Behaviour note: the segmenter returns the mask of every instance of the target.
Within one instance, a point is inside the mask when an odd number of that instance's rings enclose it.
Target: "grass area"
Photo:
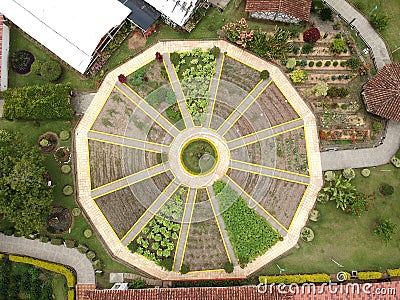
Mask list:
[[[98,278],[98,283],[100,287],[110,287],[109,280],[109,272],[133,272],[133,270],[113,260],[108,254],[95,234],[87,240],[83,235],[84,230],[91,227],[82,213],[79,217],[75,217],[71,233],[60,236],[65,239],[74,239],[79,243],[87,245],[91,250],[95,251],[97,258],[100,258],[104,263],[104,274]],[[27,121],[12,121],[0,120],[0,128],[21,132],[29,144],[35,145],[39,136],[48,131],[52,131],[58,134],[63,130],[72,130],[74,122],[64,121],[44,121],[40,122],[40,127],[33,126],[33,122]],[[62,188],[67,184],[74,185],[74,183],[72,175],[63,175],[60,170],[60,165],[57,163],[52,155],[47,155],[45,162],[47,170],[49,171],[54,188],[53,193],[54,205],[62,205],[71,209],[77,206],[73,195],[68,197],[62,194]],[[71,138],[67,141],[60,141],[60,146],[65,146],[71,149]],[[3,221],[3,227],[5,222]]]
[[[42,61],[47,61],[51,59],[61,61],[59,58],[28,36],[14,26],[12,26],[10,31],[10,55],[16,51],[21,50],[28,50],[34,55],[35,59]],[[66,83],[68,82],[72,84],[73,88],[77,90],[95,90],[95,82],[98,78],[86,78],[79,73],[75,71],[64,63],[62,63],[63,67],[63,73],[61,77],[57,82]],[[10,69],[9,74],[9,88],[24,86],[44,84],[49,82],[46,79],[31,72],[25,75],[21,75],[15,72]]]
[[[398,33],[398,28],[400,28],[400,2],[397,0],[349,0],[354,6],[357,2],[363,4],[362,12],[369,18],[371,14],[375,13],[379,15],[382,14],[387,14],[390,19],[388,27],[383,31],[381,33],[383,37],[386,41],[389,46],[391,52],[396,51],[395,50],[400,47],[400,36]],[[400,62],[400,49],[393,53],[393,60],[396,62]],[[378,8],[375,10],[375,6]]]
[[[400,267],[400,263],[398,259],[400,255],[400,208],[398,204],[400,200],[400,181],[400,170],[389,164],[370,169],[372,174],[367,178],[361,177],[360,170],[356,170],[356,178],[352,181],[358,189],[366,194],[374,193],[376,197],[375,201],[367,212],[359,218],[349,215],[335,207],[335,203],[330,201],[325,204],[317,204],[316,209],[320,211],[320,219],[317,223],[311,222],[307,225],[314,230],[315,238],[311,243],[299,242],[299,248],[291,250],[281,258],[259,272],[261,274],[275,274],[279,272],[276,263],[288,273],[304,273],[319,272],[336,273],[342,270],[371,270],[384,271],[388,268]],[[398,225],[398,229],[392,240],[387,245],[379,240],[373,233],[373,225],[380,217],[386,217]],[[382,197],[378,191],[381,182],[391,184],[395,190],[394,195]],[[339,268],[331,259],[335,260],[345,267]]]
[[[54,298],[56,300],[64,300],[66,299],[67,291],[68,293],[66,278],[62,275],[58,274],[54,274],[52,282],[52,286]]]
[[[195,174],[201,174],[205,173],[209,171],[214,167],[216,160],[215,161],[216,156],[216,152],[214,147],[207,141],[202,139],[200,140],[195,140],[187,144],[184,148],[182,152],[182,160],[185,167],[191,172]]]

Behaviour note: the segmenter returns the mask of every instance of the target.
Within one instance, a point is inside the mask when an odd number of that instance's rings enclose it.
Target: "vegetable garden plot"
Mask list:
[[[224,63],[222,69],[221,79],[230,82],[236,86],[238,86],[249,93],[257,84],[260,80],[260,72],[228,56],[225,56]]]
[[[179,188],[169,200],[163,205],[158,213],[161,216],[176,223],[181,223],[182,219],[188,191],[187,187],[185,187],[181,185]]]
[[[260,142],[256,142],[252,144],[251,144],[232,150],[231,151],[231,158],[234,160],[247,162],[255,164],[259,163],[259,160],[262,156],[263,152],[260,151],[262,151]]]
[[[183,264],[187,265],[191,271],[210,270],[221,269],[229,261],[217,223],[213,213],[210,201],[204,201],[199,204],[201,205],[196,205],[193,214],[192,222],[190,226],[189,234],[184,255]]]
[[[233,83],[226,81],[221,80],[219,83],[218,89],[215,101],[213,113],[210,127],[214,129],[218,129],[226,118],[235,110],[247,95],[247,91],[244,90],[238,86]]]
[[[259,111],[252,116],[256,118],[254,119],[249,119],[243,116],[240,117],[233,125],[224,136],[225,137],[227,141],[251,134],[256,132],[257,131],[254,127],[253,122],[254,121],[258,118]]]
[[[276,155],[277,157],[276,148],[276,142],[274,138],[267,139],[261,140],[253,144],[248,145],[234,150],[231,153],[233,159],[249,163],[256,165],[263,166],[270,168],[279,168],[281,167],[276,165]]]
[[[122,238],[127,232],[136,222],[145,211],[147,207],[143,205],[143,201],[139,201],[132,193],[128,186],[127,187],[98,198],[94,200],[119,238]]]
[[[98,141],[93,140],[89,140],[89,153],[90,165],[91,185],[92,189],[99,187],[117,180],[129,175],[150,167],[144,160],[146,151]],[[154,156],[158,155],[155,153],[148,153],[148,155]]]
[[[228,176],[242,188],[246,193],[251,194],[252,194],[257,184],[260,179],[260,175],[252,173],[242,171],[234,169],[229,169],[228,174]]]
[[[200,203],[206,201],[210,200],[209,199],[209,198],[206,188],[198,188],[197,191],[195,203]]]
[[[154,202],[170,183],[173,177],[171,171],[166,171],[166,172],[159,174],[141,181],[129,186],[133,194],[140,202],[143,206],[148,207]]]
[[[145,99],[153,92],[160,88],[169,84],[169,79],[163,61],[152,60],[147,64],[134,72],[127,77],[126,84],[129,86],[143,98]]]
[[[122,149],[122,167],[125,177],[130,175],[154,166],[158,164],[157,157],[160,153],[144,151],[144,150],[132,148],[124,147]],[[118,166],[121,168],[121,165]]]
[[[267,192],[259,193],[253,196],[257,198],[259,202],[262,207],[263,207],[271,214],[287,229],[289,228],[292,221],[294,217],[298,207],[306,190],[307,186],[302,184],[295,183],[281,180],[269,178],[269,188]],[[260,180],[260,187],[262,187],[261,182]]]

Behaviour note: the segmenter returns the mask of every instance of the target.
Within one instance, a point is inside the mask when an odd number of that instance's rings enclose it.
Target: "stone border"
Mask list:
[[[76,161],[77,171],[76,182],[78,197],[78,201],[107,246],[110,253],[116,258],[123,261],[132,266],[136,267],[153,276],[165,280],[186,280],[244,278],[255,272],[263,266],[274,260],[295,246],[300,236],[300,231],[307,222],[309,212],[313,208],[317,194],[322,186],[323,182],[317,129],[315,117],[294,88],[278,67],[226,41],[220,40],[205,41],[191,40],[176,40],[174,41],[161,41],[108,74],[75,132],[75,139],[77,156]],[[99,109],[106,100],[109,93],[113,88],[118,79],[118,74],[127,74],[153,58],[156,52],[164,53],[178,51],[190,51],[196,48],[208,49],[214,46],[219,47],[222,52],[227,52],[232,56],[244,63],[255,66],[259,69],[267,69],[277,85],[291,104],[295,107],[298,113],[304,120],[305,132],[311,181],[295,216],[289,232],[283,240],[275,245],[264,254],[253,261],[243,269],[236,267],[231,275],[221,271],[198,272],[184,275],[178,273],[166,271],[135,253],[131,253],[120,241],[106,221],[103,215],[91,198],[91,193],[89,167],[89,151],[87,141],[88,132],[97,117]]]

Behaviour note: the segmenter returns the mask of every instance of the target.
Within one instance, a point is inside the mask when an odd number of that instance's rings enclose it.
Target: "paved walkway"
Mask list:
[[[374,29],[366,18],[357,10],[345,0],[322,0],[324,2],[339,14],[341,18],[352,25],[359,33],[361,37],[364,41],[371,49],[375,63],[378,69],[381,69],[385,65],[391,63],[391,58],[387,49],[384,41],[378,33]]]
[[[38,240],[32,240],[21,237],[6,236],[0,233],[0,252],[32,257],[42,260],[70,266],[76,271],[77,277],[77,284],[94,284],[96,283],[94,271],[92,264],[86,257],[86,255],[82,254],[76,249],[67,248],[63,246],[56,246],[49,243],[43,243]]]

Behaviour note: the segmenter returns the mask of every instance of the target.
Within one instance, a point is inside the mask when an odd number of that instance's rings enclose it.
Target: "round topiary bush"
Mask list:
[[[61,172],[64,174],[69,174],[71,171],[71,166],[67,165],[62,165],[61,168]]]
[[[370,175],[370,170],[366,168],[361,170],[361,175],[364,177],[369,177]]]
[[[396,168],[400,168],[400,159],[395,156],[393,156],[390,161],[391,161],[391,162]]]
[[[317,222],[319,218],[319,211],[314,209],[314,210],[311,211],[309,216],[309,220],[312,221]]]
[[[327,203],[329,200],[329,195],[321,191],[318,193],[317,200],[318,202],[323,203]]]
[[[60,64],[56,61],[47,61],[42,64],[40,72],[41,74],[41,76],[50,81],[55,81],[59,79],[61,77],[62,73],[62,68]]]
[[[86,254],[86,255],[89,260],[93,260],[96,256],[95,252],[93,251],[88,251]]]
[[[80,208],[76,207],[72,209],[72,215],[75,217],[79,216],[81,213],[81,212]]]
[[[388,184],[384,183],[380,186],[379,190],[382,195],[388,196],[393,194],[394,193],[394,189],[393,186],[392,186]]]
[[[31,66],[35,59],[32,53],[26,50],[21,50],[13,53],[10,60],[11,62],[11,69],[17,73],[20,74],[26,74],[30,72]]]
[[[270,75],[269,71],[265,70],[264,70],[260,72],[260,77],[261,79],[265,79],[269,78]]]
[[[86,229],[84,232],[84,237],[87,238],[88,238],[92,237],[93,233],[91,229]]]
[[[70,185],[65,185],[62,190],[62,191],[65,196],[69,196],[73,194],[74,190],[72,186]]]
[[[336,179],[336,175],[334,171],[326,171],[324,174],[324,178],[325,180],[331,182],[329,181],[334,181]]]
[[[61,140],[65,141],[69,139],[70,137],[70,132],[68,131],[61,131],[59,136]]]
[[[304,227],[301,231],[300,235],[302,240],[306,242],[311,242],[314,238],[314,233],[312,229],[307,227]]]
[[[347,169],[344,169],[342,173],[344,178],[351,180],[351,179],[355,178],[355,174],[356,176],[354,169],[350,168],[345,168]]]

